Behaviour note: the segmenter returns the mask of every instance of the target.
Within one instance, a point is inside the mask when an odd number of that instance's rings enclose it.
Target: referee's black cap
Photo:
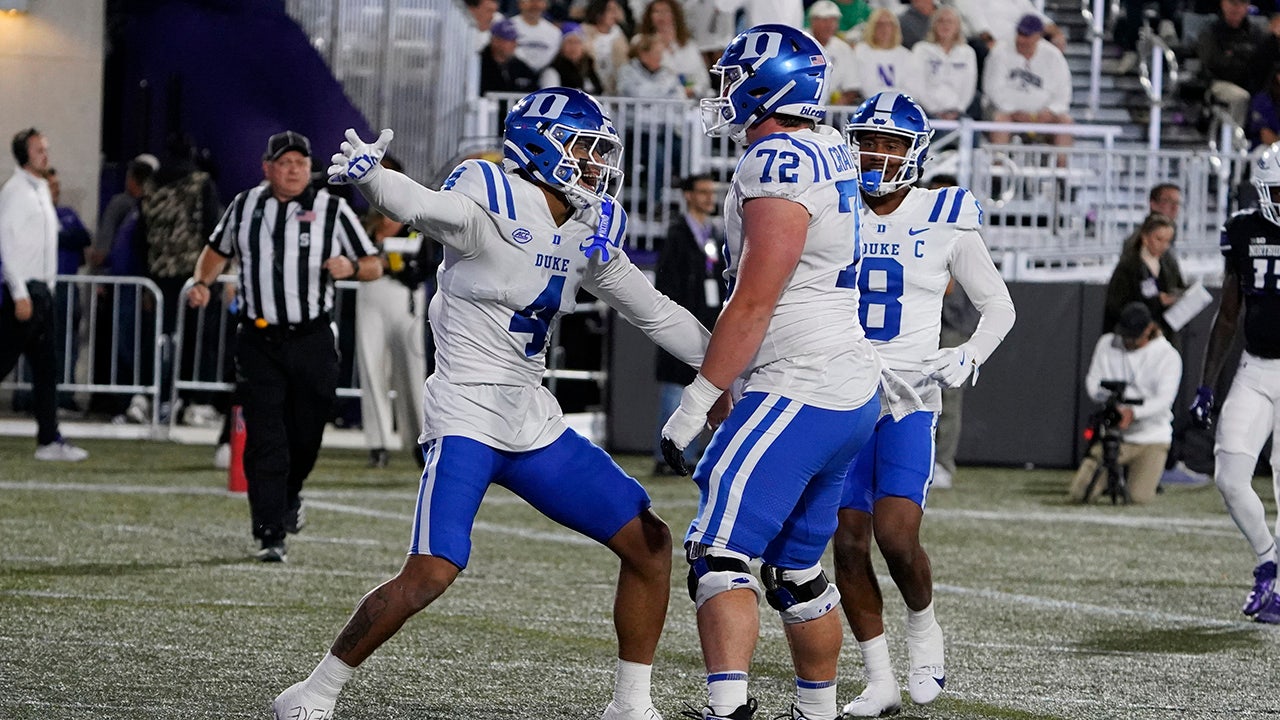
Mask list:
[[[269,139],[264,157],[265,161],[275,161],[288,151],[297,151],[306,157],[311,157],[311,149],[309,139],[302,134],[292,131],[286,131],[272,135]]]

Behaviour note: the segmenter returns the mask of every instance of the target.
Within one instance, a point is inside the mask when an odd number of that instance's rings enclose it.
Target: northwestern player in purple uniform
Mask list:
[[[367,593],[311,677],[285,690],[272,704],[277,720],[329,720],[341,687],[364,661],[409,619],[443,594],[469,562],[472,524],[489,484],[503,485],[557,522],[608,547],[621,561],[613,610],[619,657],[613,697],[602,720],[661,720],[650,698],[651,665],[667,611],[672,551],[669,530],[651,508],[648,494],[600,449],[568,427],[553,395],[542,385],[548,341],[558,317],[574,307],[580,286],[603,299],[670,353],[697,368],[710,335],[690,313],[655,290],[621,250],[627,219],[607,191],[621,180],[621,145],[613,125],[594,98],[578,90],[550,87],[522,98],[505,118],[504,164],[466,159],[437,193],[378,163],[393,135],[388,129],[370,146],[351,130],[328,171],[331,182],[352,182],[376,209],[440,241],[446,248],[429,314],[435,334],[437,367],[424,386],[425,417],[420,442],[425,458],[408,555],[399,574]]]
[[[1280,424],[1280,143],[1269,146],[1254,163],[1252,181],[1259,194],[1259,208],[1234,214],[1225,224],[1220,241],[1225,264],[1221,302],[1210,332],[1202,378],[1192,409],[1193,419],[1206,428],[1210,425],[1215,387],[1243,312],[1244,350],[1232,385],[1219,414],[1215,447],[1215,481],[1230,515],[1255,553],[1254,584],[1241,610],[1259,622],[1280,624],[1280,597],[1275,592],[1280,517],[1273,529],[1268,528],[1263,502],[1252,487],[1253,472],[1268,437],[1272,437],[1273,491],[1280,500],[1280,443],[1273,433]]]

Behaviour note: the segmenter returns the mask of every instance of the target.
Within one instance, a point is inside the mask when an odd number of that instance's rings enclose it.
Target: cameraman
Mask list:
[[[1172,404],[1178,391],[1182,370],[1181,358],[1172,345],[1162,336],[1149,308],[1144,303],[1135,301],[1124,306],[1113,332],[1102,335],[1096,346],[1086,378],[1086,390],[1095,402],[1106,403],[1112,393],[1101,385],[1105,380],[1126,382],[1126,388],[1111,420],[1122,435],[1117,464],[1127,468],[1127,483],[1132,503],[1146,503],[1153,499],[1162,474],[1172,435]],[[1101,443],[1095,441],[1080,466],[1070,486],[1070,497],[1077,502],[1084,501],[1084,495],[1102,457]],[[1107,488],[1105,475],[1094,486],[1089,499],[1094,499]]]

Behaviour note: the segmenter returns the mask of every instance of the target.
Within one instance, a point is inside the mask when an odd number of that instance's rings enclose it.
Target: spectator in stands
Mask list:
[[[720,11],[715,2],[704,2],[700,0],[683,0],[683,9],[694,43],[701,53],[708,68],[712,66],[719,57],[724,48],[735,36],[737,27],[735,14]]]
[[[494,23],[490,30],[491,36],[489,45],[481,52],[480,73],[480,93],[505,92],[526,93],[536,88],[538,79],[537,73],[516,55],[518,34],[512,20],[504,19]]]
[[[478,52],[482,50],[490,43],[490,31],[493,23],[504,18],[498,11],[498,5],[497,0],[467,0],[467,8],[472,17],[476,27],[473,48]]]
[[[914,97],[932,118],[953,119],[968,114],[976,96],[978,69],[975,51],[964,41],[959,15],[955,9],[944,5],[932,13],[929,30],[924,40],[914,45],[912,52],[916,65]]]
[[[619,91],[629,97],[657,99],[686,99],[686,90],[678,75],[664,63],[665,44],[657,35],[636,35],[632,43],[631,60],[619,70],[618,86]]]
[[[1028,13],[1018,22],[1016,38],[1012,45],[997,44],[988,57],[983,77],[983,91],[991,106],[991,119],[998,122],[1064,124],[1072,123],[1069,112],[1072,88],[1070,71],[1063,52],[1044,39],[1044,26],[1039,14]],[[1009,131],[994,131],[989,134],[993,144],[1008,144],[1012,138]],[[1069,146],[1073,143],[1071,134],[1061,133],[1054,136],[1054,145]],[[1066,155],[1059,155],[1058,165],[1066,165]]]
[[[1163,215],[1176,222],[1182,203],[1182,194],[1180,188],[1172,183],[1159,183],[1149,191],[1149,213]]]
[[[12,176],[0,188],[0,260],[3,264],[3,287],[0,294],[0,379],[10,374],[20,356],[25,357],[33,369],[33,395],[37,429],[36,459],[52,461],[79,461],[89,457],[87,452],[64,441],[60,433],[56,413],[56,344],[53,291],[56,286],[57,218],[44,173],[49,166],[48,141],[35,127],[16,133],[10,145],[17,165]]]
[[[1117,65],[1117,72],[1124,74],[1131,73],[1138,64],[1137,43],[1140,31],[1146,21],[1144,17],[1145,7],[1155,4],[1157,14],[1159,35],[1171,47],[1177,47],[1178,39],[1174,22],[1180,11],[1181,0],[1121,0],[1123,13],[1116,22],[1113,35],[1114,42],[1124,51]]]
[[[841,14],[840,14],[837,32],[844,37],[852,44],[861,34],[861,28],[868,19],[872,10],[871,4],[866,0],[832,0]]]
[[[1163,318],[1164,310],[1176,302],[1187,286],[1176,261],[1168,252],[1174,235],[1174,225],[1171,218],[1154,213],[1148,217],[1139,228],[1136,240],[1125,247],[1108,283],[1103,323],[1104,328],[1111,328],[1119,321],[1122,311],[1129,303],[1140,302],[1144,304],[1165,338],[1176,347],[1180,344],[1176,335]]]
[[[1267,40],[1267,33],[1248,22],[1249,6],[1246,0],[1220,0],[1220,16],[1199,35],[1197,51],[1202,75],[1209,84],[1208,92],[1212,100],[1223,105],[1236,125],[1244,127],[1252,93],[1262,85],[1261,79],[1271,68],[1260,70],[1256,66],[1258,54]]]
[[[700,51],[693,41],[681,7],[675,0],[653,0],[646,6],[636,33],[643,35],[654,35],[664,43],[663,63],[677,75],[685,89],[685,97],[699,98],[711,95],[708,67]]]
[[[818,0],[810,8],[808,12],[810,31],[814,38],[822,45],[829,64],[827,75],[827,88],[833,105],[854,105],[858,99],[858,87],[860,83],[855,52],[851,46],[837,35],[842,11],[833,0]]]
[[[586,52],[584,35],[579,25],[566,23],[560,51],[548,66],[539,76],[539,88],[558,86],[580,89],[594,96],[602,94],[603,88],[602,82],[595,69],[593,57]]]
[[[713,327],[720,311],[725,292],[723,274],[725,263],[720,249],[724,241],[722,227],[713,217],[717,204],[716,187],[711,175],[688,176],[680,183],[686,211],[673,220],[659,249],[654,285],[659,291],[687,309],[708,329]],[[655,475],[675,474],[664,461],[660,445],[662,427],[679,405],[683,389],[698,373],[659,347],[654,376],[659,383],[660,405],[654,441]],[[705,445],[702,438],[697,438],[683,451],[690,468],[696,463]]]
[[[588,51],[592,55],[597,73],[602,83],[605,95],[617,95],[617,75],[620,68],[629,60],[629,43],[619,24],[623,16],[623,9],[617,0],[592,0],[586,8],[582,27]]]
[[[1269,80],[1265,88],[1254,95],[1250,101],[1248,125],[1246,131],[1252,147],[1268,146],[1280,140],[1280,66],[1272,69]]]
[[[1041,35],[1061,51],[1066,49],[1066,35],[1047,15],[1040,12],[1030,0],[955,0],[954,4],[959,11],[971,38],[979,42],[989,50],[999,45],[1011,46],[1014,42],[1023,18],[1030,13],[1040,20]]]
[[[911,51],[902,46],[902,36],[897,16],[890,10],[878,7],[871,13],[863,39],[854,49],[859,74],[858,101],[871,97],[883,91],[892,90],[909,94],[912,90],[908,83],[911,78],[913,66]]]
[[[1126,383],[1123,400],[1140,400],[1142,404],[1121,404],[1118,408],[1120,416],[1115,426],[1122,434],[1118,462],[1126,471],[1127,486],[1132,503],[1143,504],[1154,499],[1164,469],[1173,431],[1172,406],[1180,383],[1182,364],[1179,354],[1162,335],[1147,306],[1140,301],[1125,305],[1112,331],[1102,335],[1097,342],[1086,378],[1086,391],[1095,402],[1104,403],[1111,393],[1100,384],[1104,381],[1122,381]],[[1090,489],[1089,485],[1102,458],[1102,443],[1094,443],[1075,474],[1069,489],[1071,499],[1078,502],[1093,500],[1107,488],[1107,479],[1103,477]]]
[[[519,0],[519,13],[510,19],[517,33],[516,57],[534,70],[535,74],[548,66],[559,50],[561,43],[561,32],[558,26],[544,17],[548,6],[547,0]]]
[[[711,0],[719,11],[732,15],[739,10],[743,11],[741,27],[748,28],[767,23],[786,25],[797,28],[803,28],[805,8],[803,0]]]
[[[910,0],[910,5],[899,17],[902,34],[902,44],[908,48],[914,48],[917,43],[924,39],[931,27],[933,16],[937,9],[937,5],[934,0]],[[935,115],[931,111],[930,116]]]

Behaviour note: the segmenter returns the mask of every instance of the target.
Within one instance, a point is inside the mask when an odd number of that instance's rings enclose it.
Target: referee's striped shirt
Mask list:
[[[209,239],[209,246],[224,257],[238,256],[240,263],[240,299],[245,317],[251,322],[260,318],[272,325],[304,323],[331,311],[334,293],[333,281],[322,265],[328,259],[343,254],[354,262],[359,258],[377,252],[349,205],[341,198],[333,196],[325,189],[309,189],[283,205],[272,196],[269,184],[265,183],[237,195],[225,212]]]

